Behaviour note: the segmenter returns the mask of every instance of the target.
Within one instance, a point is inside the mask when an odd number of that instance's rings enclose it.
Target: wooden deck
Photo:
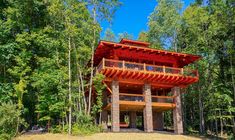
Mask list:
[[[142,94],[123,93],[122,93],[119,93],[119,103],[120,111],[143,111],[144,107],[145,107],[146,103],[144,100],[144,95]],[[152,109],[157,112],[159,112],[173,109],[175,106],[174,100],[175,96],[158,96],[152,95]],[[111,93],[107,98],[107,104],[104,108],[104,109],[109,110],[111,109]]]
[[[114,79],[116,79],[120,81],[124,81],[134,83],[141,83],[148,82],[152,84],[153,85],[159,85],[171,87],[178,86],[184,87],[193,83],[197,82],[199,78],[198,73],[196,70],[185,69],[181,68],[177,68],[161,66],[138,63],[129,62],[117,60],[103,59],[97,68],[97,72],[101,73],[106,76],[105,81],[110,81]]]

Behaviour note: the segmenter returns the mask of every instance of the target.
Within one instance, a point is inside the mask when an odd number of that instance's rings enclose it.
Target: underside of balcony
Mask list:
[[[119,106],[121,111],[143,111],[144,107],[146,106],[146,102],[144,100],[144,95],[142,94],[124,93],[119,93]],[[173,101],[175,97],[173,96],[161,96],[151,95],[152,105],[152,107],[153,111],[158,112],[160,112],[173,109],[174,107],[175,109],[175,105],[174,101]],[[105,110],[110,110],[111,108],[111,95],[109,95],[107,99],[107,105],[105,106],[104,107]]]
[[[138,83],[143,83],[147,82],[152,84],[150,85],[156,85],[168,87],[180,86],[183,87],[187,86],[198,81],[198,76],[197,71],[189,70],[190,69],[177,68],[161,66],[149,65],[147,65],[139,63],[134,63],[122,61],[114,60],[107,60],[107,59],[102,61],[98,67],[98,72],[106,76],[105,81],[111,81],[115,79],[121,82]]]
[[[137,102],[131,101],[120,101],[119,103],[120,111],[143,111],[143,110],[145,106],[145,102],[135,103]],[[160,112],[174,109],[175,108],[175,104],[173,103],[152,103],[152,107],[153,111],[158,112]],[[104,107],[105,110],[109,110],[110,112],[111,108],[111,103],[108,103],[110,104],[106,104],[108,105]]]

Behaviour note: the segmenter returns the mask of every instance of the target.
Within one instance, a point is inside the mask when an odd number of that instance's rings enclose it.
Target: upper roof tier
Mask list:
[[[118,43],[123,44],[130,45],[140,47],[149,47],[150,43],[140,41],[136,41],[127,39],[123,39]]]
[[[150,43],[144,42],[125,39],[123,39],[118,43],[106,41],[100,41],[95,51],[94,58],[94,66],[97,66],[103,58],[115,59],[124,60],[130,60],[138,62],[152,62],[163,65],[175,67],[183,67],[200,59],[201,57],[197,55],[194,55],[182,53],[173,52],[164,50],[160,50],[151,48],[149,48]]]

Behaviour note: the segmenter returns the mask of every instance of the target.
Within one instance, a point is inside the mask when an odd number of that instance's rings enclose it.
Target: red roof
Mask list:
[[[123,39],[118,43],[123,44],[125,44],[130,45],[142,47],[149,47],[150,43],[140,41],[136,41],[127,39]]]
[[[152,61],[169,64],[170,63],[176,63],[177,61],[178,67],[182,67],[200,59],[201,57],[197,55],[194,55],[182,53],[173,52],[164,50],[160,50],[147,47],[151,44],[145,42],[137,41],[125,39],[123,39],[118,43],[106,41],[100,41],[95,51],[94,58],[94,66],[97,66],[102,59],[103,58],[110,58],[112,59],[115,55],[119,57],[120,58],[125,58],[142,60],[147,61]]]

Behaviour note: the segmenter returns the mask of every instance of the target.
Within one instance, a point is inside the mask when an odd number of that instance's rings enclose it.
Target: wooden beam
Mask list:
[[[106,87],[107,89],[110,93],[111,95],[112,93],[112,91],[109,87],[105,82],[104,80],[103,83]]]
[[[143,97],[145,95],[141,94],[137,94],[127,93],[119,93],[119,95],[130,96],[138,96]]]

